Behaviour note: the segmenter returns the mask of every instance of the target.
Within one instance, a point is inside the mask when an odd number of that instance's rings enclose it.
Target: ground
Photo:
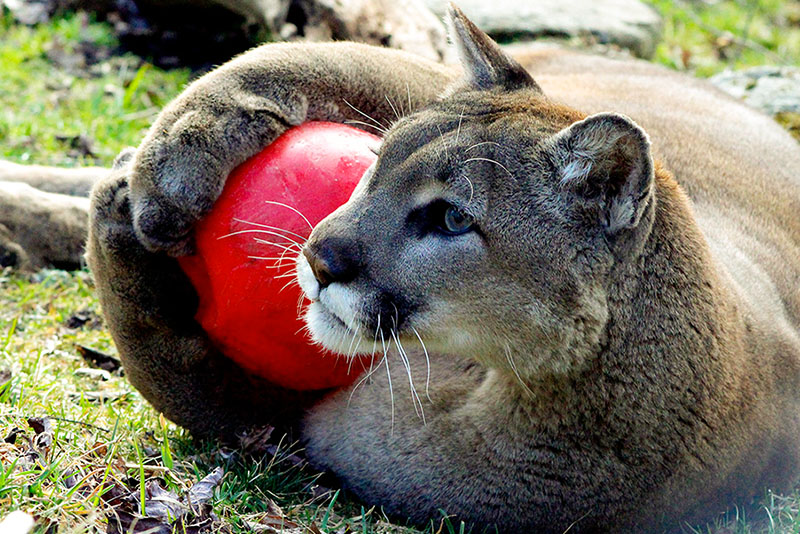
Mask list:
[[[115,367],[113,343],[104,329],[88,272],[47,271],[26,277],[7,271],[0,276],[0,518],[19,508],[36,517],[38,533],[142,531],[145,527],[168,533],[172,527],[185,531],[273,532],[399,532],[412,531],[389,521],[379,512],[325,486],[336,487],[302,466],[294,445],[269,435],[253,436],[246,451],[195,441],[148,406]],[[193,75],[186,69],[160,70],[141,58],[121,52],[110,26],[83,14],[65,13],[37,27],[20,26],[0,11],[0,157],[18,162],[63,165],[108,165],[123,146],[136,145],[160,108],[181,90]],[[650,0],[665,16],[664,38],[654,60],[705,77],[726,68],[765,64],[800,64],[800,2],[772,0]],[[756,504],[756,519],[733,510],[702,531],[741,533],[800,533],[800,494],[765,494]],[[439,519],[426,532],[460,532],[460,526]],[[131,527],[131,519],[143,510],[149,518]]]

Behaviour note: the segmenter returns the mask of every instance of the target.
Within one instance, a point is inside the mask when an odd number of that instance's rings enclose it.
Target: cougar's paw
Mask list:
[[[31,263],[25,250],[11,238],[11,232],[2,224],[0,224],[0,269],[7,267],[20,270],[27,270],[31,269]]]
[[[134,227],[137,237],[146,248],[152,251],[163,251],[173,256],[179,256],[191,254],[194,250],[194,244],[192,234],[192,226],[200,219],[185,212],[163,197],[149,196],[132,201]]]
[[[221,192],[228,173],[236,161],[224,166],[207,145],[207,140],[201,135],[187,131],[169,137],[155,147],[146,147],[138,152],[133,162],[130,185],[134,227],[137,235],[145,247],[152,251],[163,251],[174,256],[189,254],[193,251],[192,228],[211,208]]]

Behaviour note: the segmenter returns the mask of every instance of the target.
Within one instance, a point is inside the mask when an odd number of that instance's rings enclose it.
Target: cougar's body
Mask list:
[[[421,524],[438,520],[441,510],[479,529],[520,532],[658,532],[705,520],[768,489],[786,490],[800,473],[800,147],[769,119],[700,82],[641,62],[612,60],[555,50],[521,53],[514,62],[455,9],[450,16],[464,71],[392,51],[351,44],[265,46],[245,54],[196,82],[161,114],[145,140],[94,192],[89,257],[105,312],[131,381],[166,415],[202,435],[229,435],[243,425],[298,421],[312,463],[329,470],[364,501]],[[298,395],[252,379],[219,354],[193,320],[193,291],[170,255],[191,251],[191,227],[214,203],[230,170],[290,126],[307,120],[370,121],[361,112],[384,124],[391,122],[374,167],[366,174],[350,201],[317,225],[298,261],[298,279],[309,300],[306,318],[313,338],[332,351],[375,353],[374,366],[354,388],[326,395]]]
[[[305,421],[309,455],[321,466],[336,472],[360,497],[383,505],[389,511],[422,523],[443,510],[474,525],[498,528],[502,532],[575,532],[663,531],[712,517],[733,503],[747,503],[755,488],[787,489],[796,478],[800,448],[799,380],[800,376],[800,217],[800,152],[796,142],[767,118],[703,84],[643,63],[624,62],[557,51],[517,56],[551,101],[524,93],[483,96],[486,112],[498,115],[486,122],[491,139],[503,146],[515,141],[499,114],[513,115],[533,135],[547,135],[569,125],[561,103],[587,114],[610,111],[628,115],[650,135],[656,164],[653,227],[636,261],[609,268],[604,327],[585,360],[570,369],[524,375],[525,358],[542,358],[536,343],[512,347],[514,364],[484,366],[442,354],[430,354],[432,372],[411,335],[406,342],[413,383],[422,403],[413,399],[406,367],[399,356],[389,357],[391,385],[382,367],[354,391],[344,391],[315,408]],[[490,336],[495,322],[521,311],[518,304],[499,298],[493,311],[475,307],[475,320]],[[443,107],[442,135],[451,134],[464,104],[456,99]],[[523,233],[514,237],[520,248],[546,246],[570,236],[551,231],[551,240],[540,242]],[[338,228],[335,214],[329,226],[322,224],[311,240],[351,234]],[[488,156],[515,172],[512,146]],[[400,125],[388,145],[407,132]],[[338,224],[352,224],[346,209]],[[462,136],[470,119],[461,118]],[[553,268],[568,268],[562,259]]]

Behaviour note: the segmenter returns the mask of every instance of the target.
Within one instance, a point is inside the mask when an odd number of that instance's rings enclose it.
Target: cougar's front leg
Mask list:
[[[129,380],[157,410],[199,436],[233,438],[236,433],[249,427],[267,423],[286,428],[292,424],[309,403],[315,401],[318,394],[289,391],[250,376],[215,349],[193,317],[196,311],[197,297],[190,283],[175,261],[164,253],[153,253],[144,248],[135,235],[131,217],[128,181],[130,153],[119,158],[110,176],[98,184],[93,191],[87,256],[96,284],[99,299]]]
[[[338,122],[359,121],[376,128],[385,127],[400,115],[429,102],[439,94],[451,78],[450,71],[437,64],[406,53],[351,43],[273,44],[256,48],[196,81],[160,115],[135,155],[131,171],[130,192],[134,225],[139,240],[150,250],[179,255],[191,252],[191,229],[194,223],[209,211],[221,192],[227,176],[234,167],[255,154],[289,127],[308,121],[323,120]]]
[[[255,49],[200,79],[163,111],[138,149],[120,156],[111,175],[95,187],[92,197],[88,258],[107,321],[130,380],[155,407],[196,434],[229,437],[238,429],[265,422],[277,425],[294,423],[319,394],[288,391],[250,376],[215,349],[194,318],[197,305],[196,293],[172,256],[191,251],[191,226],[213,206],[231,169],[256,153],[291,125],[313,120],[371,122],[362,113],[383,124],[414,107],[430,102],[449,80],[451,74],[440,66],[405,53],[349,43],[309,45],[269,45]]]

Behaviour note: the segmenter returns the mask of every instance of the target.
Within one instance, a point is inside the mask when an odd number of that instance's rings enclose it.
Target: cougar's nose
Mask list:
[[[356,244],[349,241],[335,238],[330,238],[308,243],[303,247],[303,253],[310,265],[316,279],[322,288],[326,287],[334,282],[345,283],[354,279],[358,271],[358,248]]]

